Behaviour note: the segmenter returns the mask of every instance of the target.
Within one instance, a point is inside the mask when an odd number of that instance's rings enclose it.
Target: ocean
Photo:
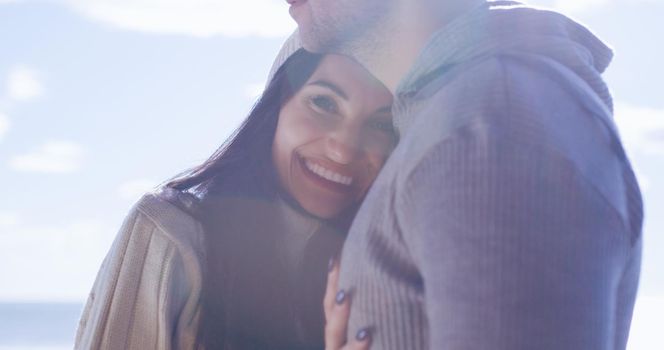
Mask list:
[[[77,325],[83,307],[82,303],[0,303],[0,350],[57,350],[72,349]]]

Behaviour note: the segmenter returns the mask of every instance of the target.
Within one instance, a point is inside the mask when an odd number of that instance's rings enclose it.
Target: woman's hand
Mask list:
[[[360,330],[354,339],[348,343],[346,337],[348,320],[350,312],[350,296],[347,292],[342,290],[338,291],[339,263],[335,260],[330,262],[330,270],[328,275],[326,292],[324,299],[324,310],[326,322],[325,331],[325,350],[368,350],[370,345],[370,335],[368,330]]]

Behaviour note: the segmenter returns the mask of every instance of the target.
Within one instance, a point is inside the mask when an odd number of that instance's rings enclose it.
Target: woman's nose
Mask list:
[[[350,164],[358,155],[361,151],[361,136],[359,131],[352,128],[341,128],[329,136],[327,140],[327,156],[331,160],[340,164]]]

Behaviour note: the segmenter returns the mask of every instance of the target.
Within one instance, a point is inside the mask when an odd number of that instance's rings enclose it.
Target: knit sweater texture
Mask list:
[[[203,226],[189,214],[179,203],[193,203],[193,199],[181,196],[172,191],[160,194],[152,193],[143,196],[127,216],[99,271],[80,320],[75,342],[75,349],[194,349],[196,345],[200,312],[203,271]]]
[[[394,111],[401,140],[369,192],[351,228],[342,253],[340,287],[353,295],[348,337],[366,327],[372,332],[372,349],[384,350],[455,349],[617,350],[625,349],[637,287],[641,254],[642,201],[639,189],[613,121],[611,96],[601,76],[611,60],[612,51],[583,26],[558,13],[528,7],[512,1],[484,2],[434,34],[397,90]]]
[[[206,348],[200,338],[202,326],[219,340],[212,348],[235,349],[323,349],[323,321],[322,302],[329,258],[339,252],[345,234],[304,213],[281,199],[269,200],[247,196],[214,197],[201,203],[193,195],[165,188],[142,197],[128,215],[100,269],[82,315],[76,337],[75,349],[161,350]],[[214,294],[204,299],[204,284]],[[221,265],[211,271],[209,261]],[[193,214],[205,213],[209,220]],[[214,324],[205,323],[214,319]],[[208,261],[210,253],[215,255]]]

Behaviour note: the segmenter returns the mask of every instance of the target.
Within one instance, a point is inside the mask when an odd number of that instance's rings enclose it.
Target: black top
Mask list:
[[[198,216],[203,223],[206,233],[206,268],[204,282],[203,316],[201,330],[207,349],[324,349],[324,317],[322,304],[327,276],[327,265],[330,258],[338,253],[343,243],[345,233],[295,208],[285,201],[233,195],[207,195],[197,208]]]

